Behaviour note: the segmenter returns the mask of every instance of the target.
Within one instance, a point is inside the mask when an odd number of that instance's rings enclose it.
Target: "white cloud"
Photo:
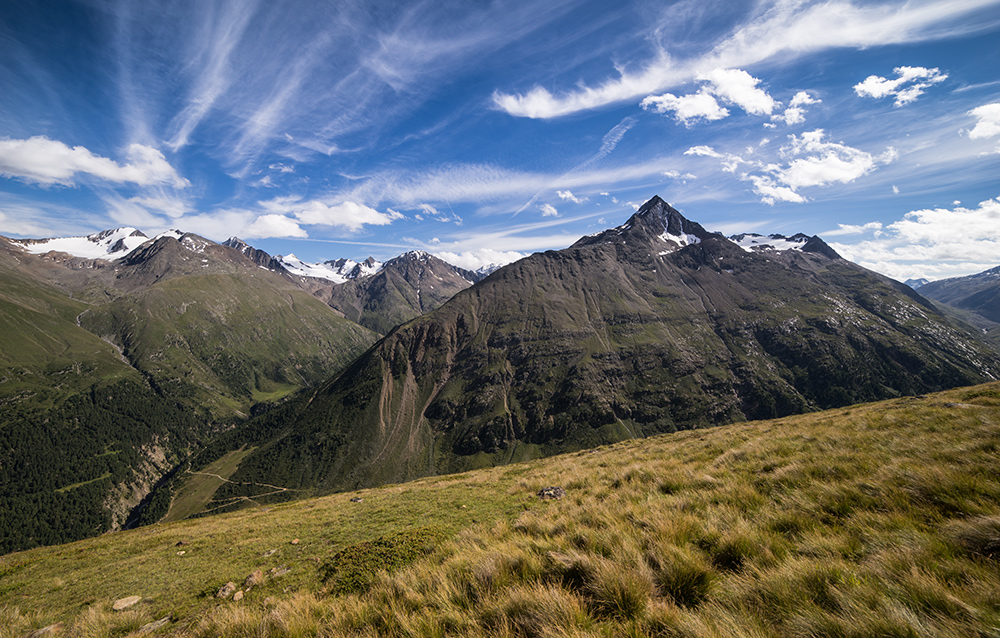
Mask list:
[[[818,3],[787,1],[760,4],[759,14],[729,34],[707,53],[699,57],[677,61],[664,49],[657,49],[645,65],[635,70],[618,69],[618,77],[610,78],[596,87],[577,83],[577,88],[556,94],[538,85],[523,94],[494,92],[494,105],[514,116],[536,118],[552,118],[641,98],[688,82],[709,69],[745,67],[777,57],[793,58],[832,48],[860,48],[937,39],[975,32],[983,23],[959,23],[969,14],[992,4],[995,0],[932,0],[928,2],[890,5],[883,3],[856,3],[846,0],[832,0]]]
[[[453,213],[450,215],[442,212],[430,204],[422,203],[418,207],[428,215],[434,218],[436,221],[444,223],[453,222],[461,226],[463,220],[457,215]],[[423,220],[421,216],[419,220]]]
[[[382,213],[370,207],[351,201],[344,201],[333,204],[318,200],[302,200],[294,196],[277,198],[260,203],[264,209],[279,216],[290,215],[303,224],[310,225],[336,226],[351,231],[360,231],[365,225],[383,226],[403,217],[398,213]]]
[[[304,238],[309,236],[306,231],[299,226],[294,219],[278,214],[266,214],[258,217],[243,231],[244,237],[249,238],[292,237]]]
[[[823,141],[824,133],[821,128],[810,132],[803,133],[801,137],[794,135],[790,136],[791,144],[782,148],[782,153],[789,156],[805,155],[805,157],[797,157],[784,168],[776,172],[778,179],[793,189],[811,186],[821,186],[836,182],[848,183],[874,170],[878,160],[869,153],[842,144]]]
[[[779,114],[775,114],[771,116],[772,121],[782,121],[788,126],[804,123],[805,106],[820,103],[821,100],[812,98],[806,91],[798,91],[789,103],[789,107]]]
[[[545,203],[538,206],[539,210],[541,210],[543,217],[555,216],[559,216],[558,210],[550,204]]]
[[[991,199],[980,203],[976,208],[956,207],[952,209],[940,208],[910,211],[901,219],[885,226],[884,233],[875,239],[852,244],[831,244],[841,255],[864,266],[896,278],[925,277],[932,279],[975,273],[997,265],[997,256],[1000,252],[1000,199]]]
[[[967,113],[977,120],[976,124],[972,130],[968,133],[970,139],[983,139],[995,136],[1000,135],[1000,102],[986,104],[972,109]]]
[[[685,155],[701,156],[720,160],[723,172],[736,173],[742,166],[746,169],[738,174],[740,180],[751,183],[763,202],[769,204],[780,201],[798,203],[803,203],[808,200],[798,190],[804,188],[851,182],[875,170],[879,164],[894,162],[898,155],[895,149],[889,148],[879,156],[839,143],[824,141],[825,133],[821,128],[798,135],[789,135],[789,142],[778,150],[778,158],[755,159],[763,152],[767,152],[765,144],[749,150],[754,154],[750,159],[731,153],[722,153],[708,146],[694,146],[685,151]]]
[[[716,97],[729,104],[736,105],[751,115],[769,115],[779,105],[764,91],[756,86],[761,82],[742,69],[724,69],[718,68],[706,73],[698,74],[697,79],[707,83],[696,93],[678,97],[670,93],[657,96],[649,96],[642,100],[640,107],[662,114],[670,114],[686,126],[690,126],[694,121],[701,119],[708,121],[723,119],[730,114],[729,110],[720,105]]]
[[[190,212],[191,208],[185,200],[164,194],[160,194],[155,196],[137,197],[133,197],[129,199],[130,202],[167,215],[172,218],[176,218]]]
[[[110,159],[96,155],[82,146],[70,147],[59,141],[36,135],[26,140],[0,138],[0,174],[24,179],[42,184],[73,185],[77,173],[87,174],[105,180],[117,183],[133,183],[141,186],[166,185],[181,188],[189,186],[189,181],[179,176],[158,149],[139,144],[130,144],[125,155],[128,163],[121,165]]]
[[[700,119],[708,121],[714,121],[728,117],[729,113],[728,109],[722,107],[714,97],[703,89],[697,93],[679,97],[669,93],[657,96],[650,96],[643,99],[640,105],[643,109],[650,110],[662,114],[671,114],[680,122],[687,126]]]
[[[439,258],[453,265],[470,270],[476,270],[483,267],[495,265],[500,266],[516,261],[526,256],[526,253],[514,251],[500,251],[487,248],[459,252],[442,251],[433,253]]]
[[[913,102],[928,88],[947,79],[947,75],[940,72],[939,68],[933,68],[901,66],[893,69],[898,78],[891,80],[878,76],[872,75],[853,87],[858,96],[865,97],[880,98],[888,96],[895,96],[895,106],[899,107]]]
[[[711,92],[725,101],[736,105],[748,113],[754,115],[770,115],[776,106],[776,102],[762,89],[756,86],[761,82],[742,69],[723,69],[717,68],[707,73],[699,74],[697,79],[711,82]]]
[[[838,229],[830,230],[820,233],[824,236],[830,236],[853,235],[864,234],[870,232],[876,232],[876,236],[883,227],[882,222],[871,222],[861,225],[855,225],[838,223]]]
[[[556,193],[561,199],[567,201],[571,201],[577,204],[580,204],[588,200],[588,198],[580,198],[574,195],[571,191],[567,190],[557,190]]]
[[[47,226],[41,225],[33,221],[33,216],[23,214],[26,211],[17,211],[11,215],[1,210],[0,211],[0,231],[10,234],[38,238],[48,236],[51,232]]]
[[[804,203],[807,201],[805,197],[796,192],[793,188],[777,183],[773,178],[767,175],[748,174],[742,174],[741,178],[752,183],[754,187],[754,191],[761,196],[761,200],[768,205],[780,201],[795,203]]]
[[[662,173],[665,177],[676,180],[680,180],[687,181],[685,180],[697,179],[697,177],[690,173],[681,173],[680,171],[671,169]]]

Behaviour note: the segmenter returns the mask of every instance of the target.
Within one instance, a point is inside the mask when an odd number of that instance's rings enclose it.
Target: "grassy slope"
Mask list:
[[[422,635],[843,636],[994,636],[1000,627],[1000,483],[995,467],[1000,441],[1000,383],[774,420],[676,433],[518,465],[364,491],[362,503],[351,503],[347,494],[114,534],[63,546],[13,554],[0,559],[0,637],[17,636],[61,619],[78,635],[121,635],[170,613],[169,631],[182,636]],[[361,560],[388,565],[393,552],[371,551],[428,528],[451,537],[409,568],[379,577],[364,594],[324,595],[320,564],[333,571]],[[229,579],[238,583],[252,570],[282,565],[293,568],[236,603],[208,596]],[[530,495],[550,483],[564,486],[569,494],[563,501],[540,503]],[[145,598],[132,612],[109,612],[113,599],[134,594]]]
[[[247,409],[254,401],[276,398],[327,377],[365,350],[376,339],[372,332],[340,317],[322,303],[304,292],[275,286],[274,277],[266,273],[258,277],[227,274],[194,275],[167,280],[82,315],[83,325],[97,334],[108,335],[122,344],[133,365],[147,373],[164,392],[210,411],[216,417]]]
[[[0,325],[4,326],[0,336],[0,397],[34,398],[32,403],[42,407],[50,407],[53,400],[88,388],[97,380],[109,380],[126,377],[139,381],[142,377],[121,360],[113,347],[76,325],[76,317],[89,307],[38,281],[29,281],[4,269],[0,269]]]

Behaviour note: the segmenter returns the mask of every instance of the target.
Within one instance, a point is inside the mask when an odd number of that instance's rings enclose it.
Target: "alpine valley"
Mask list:
[[[150,239],[131,227],[80,238],[0,241],[0,552],[78,539],[114,529],[244,506],[514,462],[667,432],[783,416],[1000,379],[1000,351],[975,327],[956,319],[978,298],[987,309],[994,294],[967,287],[937,301],[966,309],[936,305],[912,289],[844,260],[818,237],[745,235],[729,238],[710,233],[655,196],[621,226],[581,239],[567,249],[538,253],[491,272],[470,272],[418,251],[386,261],[304,263],[291,256],[272,256],[234,237],[222,244],[176,230]],[[220,480],[195,491],[191,482],[210,473]]]
[[[396,328],[338,375],[221,437],[192,460],[196,469],[238,452],[241,462],[208,509],[237,507],[248,499],[285,499],[292,492],[273,493],[273,485],[304,494],[344,490],[524,460],[659,433],[753,419],[768,418],[982,382],[1000,375],[1000,357],[976,329],[951,321],[911,288],[842,259],[818,237],[745,235],[727,239],[688,220],[656,196],[623,225],[580,240],[567,249],[535,254],[498,270],[434,310]]]

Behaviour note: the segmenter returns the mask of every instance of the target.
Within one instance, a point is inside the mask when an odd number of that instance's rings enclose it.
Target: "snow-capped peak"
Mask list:
[[[31,253],[42,254],[54,251],[66,253],[78,258],[113,260],[124,256],[148,240],[147,236],[132,226],[102,231],[86,236],[41,239],[11,240]]]
[[[370,257],[361,263],[348,259],[333,260],[322,263],[308,263],[296,258],[293,253],[286,256],[277,256],[276,258],[284,268],[294,275],[324,279],[337,283],[343,283],[349,280],[372,275],[380,271],[383,264]]]
[[[788,237],[778,234],[773,234],[766,236],[754,233],[745,233],[729,237],[729,239],[748,252],[801,250],[811,238],[801,233]]]

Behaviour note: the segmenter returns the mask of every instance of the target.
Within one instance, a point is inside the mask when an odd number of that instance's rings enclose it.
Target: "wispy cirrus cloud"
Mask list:
[[[633,70],[619,69],[619,75],[595,86],[581,85],[558,94],[538,85],[523,93],[494,92],[493,100],[496,107],[514,116],[547,119],[642,98],[663,90],[689,82],[700,74],[716,68],[741,68],[780,56],[792,58],[832,48],[868,47],[936,39],[974,32],[992,26],[985,22],[964,20],[976,11],[995,4],[995,0],[939,0],[917,4],[861,4],[843,0],[818,3],[785,0],[763,5],[759,14],[730,33],[708,52],[692,58],[660,48],[654,49],[647,64]]]

